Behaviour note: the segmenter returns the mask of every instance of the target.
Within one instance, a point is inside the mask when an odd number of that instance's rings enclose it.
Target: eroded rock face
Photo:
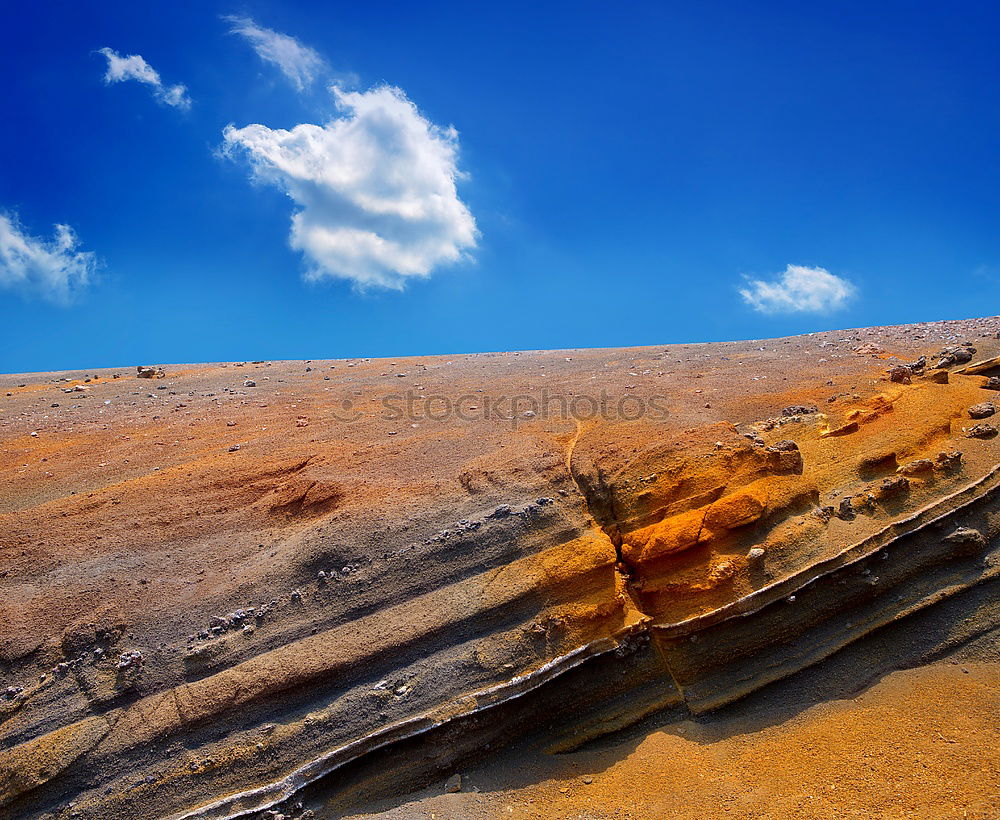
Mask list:
[[[331,771],[351,771],[345,801],[437,777],[448,759],[508,740],[544,718],[565,724],[575,744],[667,705],[697,713],[726,704],[952,592],[981,582],[996,570],[997,437],[967,437],[968,409],[981,401],[988,359],[1000,351],[993,319],[823,334],[764,342],[411,359],[167,367],[153,384],[93,373],[78,398],[50,405],[79,379],[48,374],[5,378],[0,431],[0,621],[9,626],[0,635],[0,805],[16,816],[42,816],[68,807],[90,817],[229,817],[274,806]],[[405,773],[365,775],[366,759],[393,749],[412,750]],[[949,378],[917,377],[935,352]],[[889,350],[913,378],[892,378]]]

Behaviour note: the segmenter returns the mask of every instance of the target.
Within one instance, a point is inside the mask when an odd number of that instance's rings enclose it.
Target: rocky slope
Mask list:
[[[1000,542],[1000,319],[990,318],[737,343],[377,360],[237,363],[0,376],[0,817],[231,817],[271,810],[290,816],[347,814],[452,773],[456,765],[541,730],[550,753],[575,749],[655,715],[700,715],[726,707],[902,625],[928,622],[922,655],[952,651],[997,630]]]

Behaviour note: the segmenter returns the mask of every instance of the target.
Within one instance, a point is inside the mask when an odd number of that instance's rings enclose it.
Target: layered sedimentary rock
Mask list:
[[[749,343],[377,360],[236,363],[2,377],[0,537],[0,812],[13,817],[231,817],[289,805],[322,783],[325,810],[335,815],[449,772],[454,763],[544,723],[552,728],[552,749],[565,750],[666,708],[704,713],[823,660],[859,639],[958,597],[999,584],[1000,444],[991,407],[1000,405],[1000,320],[986,319],[822,334]],[[963,626],[935,641],[957,643],[1000,625],[988,594]]]

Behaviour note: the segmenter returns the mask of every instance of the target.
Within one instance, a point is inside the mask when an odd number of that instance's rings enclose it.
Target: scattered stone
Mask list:
[[[165,377],[165,373],[161,367],[145,366],[137,366],[137,378],[150,379],[161,379]]]
[[[846,497],[841,500],[837,512],[837,516],[843,520],[853,520],[856,516],[851,497]]]
[[[122,670],[131,669],[138,669],[141,665],[143,661],[143,656],[140,650],[130,650],[125,652],[121,653],[118,663],[118,669]]]
[[[965,555],[976,554],[986,547],[987,541],[981,532],[975,529],[966,527],[960,527],[950,534],[944,540],[953,547],[955,553],[961,555]]]
[[[967,437],[981,439],[989,439],[997,436],[998,432],[997,428],[993,425],[988,423],[980,423],[973,426],[966,431]]]
[[[911,384],[913,373],[910,368],[904,365],[894,366],[889,372],[890,374],[890,381],[907,385]]]
[[[854,353],[861,355],[874,355],[884,353],[884,348],[872,343],[867,343],[854,349]]]
[[[748,555],[748,559],[752,562],[758,562],[763,558],[765,554],[765,549],[758,547],[754,547],[749,551]]]
[[[297,589],[292,592],[290,597],[293,602],[301,602],[302,598],[302,593]]]
[[[302,428],[308,426],[309,422],[308,418],[299,416],[296,420],[296,427]]]
[[[990,402],[983,402],[972,406],[967,411],[970,417],[974,419],[981,419],[990,417],[996,413],[996,406]]]
[[[903,465],[897,468],[896,472],[901,475],[906,476],[914,475],[933,470],[935,464],[929,459],[918,459]]]
[[[828,523],[836,513],[835,507],[829,505],[825,505],[820,507],[816,507],[811,510],[811,514],[820,520],[824,523]]]
[[[798,445],[793,440],[781,440],[769,446],[772,451],[783,452],[798,451]]]
[[[940,452],[935,460],[935,467],[944,471],[953,472],[959,470],[961,467],[962,452],[958,451]]]
[[[511,515],[513,511],[511,505],[503,504],[495,508],[493,512],[486,517],[493,519],[498,519],[505,518]]]
[[[241,445],[239,444],[234,444],[228,448],[228,452],[230,452],[230,453],[239,451],[241,449]]]
[[[902,474],[883,478],[877,490],[878,497],[883,498],[893,497],[902,493],[909,489],[909,481]]]
[[[779,472],[801,472],[803,465],[802,457],[797,444],[793,441],[785,439],[767,447],[767,451],[772,454],[771,460],[773,469]]]
[[[994,376],[988,378],[986,383],[982,385],[984,389],[996,390],[1000,391],[1000,376]]]
[[[818,409],[816,406],[794,405],[783,408],[781,412],[783,417],[791,417],[818,413]]]
[[[947,367],[958,363],[960,364],[970,362],[977,349],[967,342],[960,346],[943,348],[937,355],[941,358],[935,366],[936,368]]]
[[[253,379],[248,379],[243,382],[243,386],[249,388],[256,387],[256,383]]]

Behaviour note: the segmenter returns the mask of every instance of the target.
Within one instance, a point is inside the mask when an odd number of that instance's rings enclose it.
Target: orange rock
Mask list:
[[[622,548],[625,559],[630,562],[642,563],[690,548],[697,544],[702,531],[705,514],[705,508],[682,513],[650,526],[638,530],[626,537]]]
[[[711,505],[705,515],[705,526],[714,531],[722,529],[727,530],[753,523],[761,518],[766,507],[767,496],[756,488],[752,489],[748,488],[725,497]]]

